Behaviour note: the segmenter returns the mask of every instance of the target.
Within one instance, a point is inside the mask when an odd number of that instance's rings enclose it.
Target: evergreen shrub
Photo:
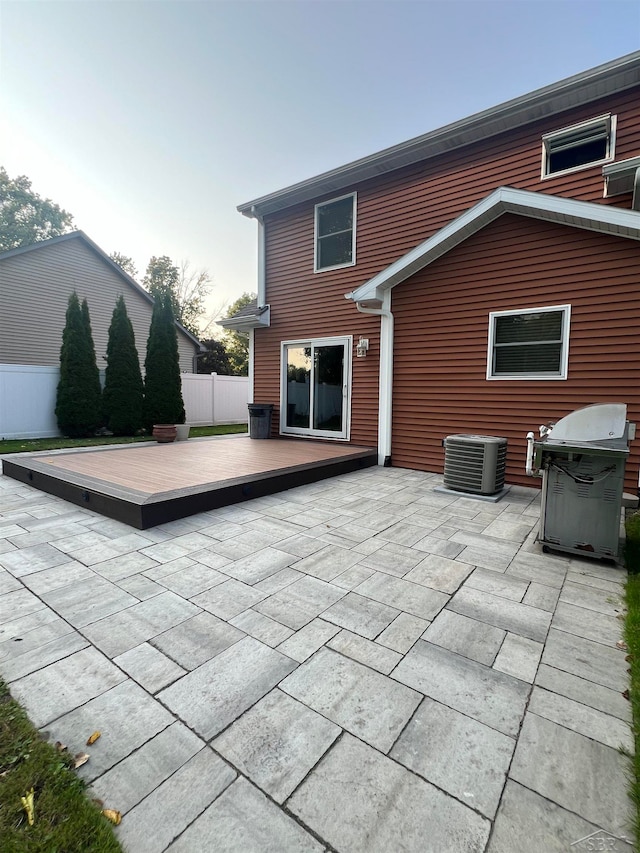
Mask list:
[[[91,329],[88,306],[85,299],[81,307],[75,290],[69,298],[60,356],[60,378],[58,386],[55,412],[59,429],[66,436],[73,438],[92,436],[101,423],[101,389]]]
[[[132,323],[129,319],[124,298],[120,294],[114,309],[109,330],[107,353],[107,365],[105,373],[105,385],[103,393],[103,409],[106,426],[116,436],[136,435],[143,427],[143,410],[144,388]]]
[[[155,299],[145,359],[145,377],[144,420],[146,429],[152,431],[154,424],[177,424],[185,422],[185,412],[181,389],[177,333],[171,301],[168,294],[158,294]]]

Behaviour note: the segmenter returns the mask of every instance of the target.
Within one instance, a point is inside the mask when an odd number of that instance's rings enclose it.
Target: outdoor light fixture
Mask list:
[[[369,339],[364,338],[360,337],[359,341],[356,348],[356,353],[358,358],[362,357],[366,357],[367,352],[369,348]]]

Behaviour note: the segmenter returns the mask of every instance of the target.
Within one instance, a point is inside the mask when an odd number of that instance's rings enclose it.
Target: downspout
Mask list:
[[[247,403],[255,403],[254,396],[254,328],[248,330],[249,337],[248,342],[248,398]]]
[[[256,219],[258,226],[258,251],[257,302],[258,308],[262,308],[266,303],[266,263],[265,240],[265,226],[263,217],[259,214],[254,205],[251,208],[251,216]],[[248,363],[249,389],[248,402],[254,403],[254,361],[255,345],[254,329],[250,329],[249,334]]]
[[[265,229],[264,218],[259,214],[254,206],[251,206],[251,216],[256,219],[258,226],[258,271],[257,294],[257,300],[258,308],[262,308],[266,303],[266,263],[265,240]]]
[[[391,310],[391,290],[385,290],[382,302],[382,307],[378,308],[367,307],[360,303],[356,302],[357,311],[364,313],[381,317],[380,334],[379,404],[378,427],[378,465],[391,466],[392,416],[393,351],[394,343],[394,319]]]

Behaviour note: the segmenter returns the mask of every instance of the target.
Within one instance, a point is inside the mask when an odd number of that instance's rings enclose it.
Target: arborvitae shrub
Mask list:
[[[124,298],[120,294],[114,309],[109,331],[103,400],[103,409],[106,425],[113,434],[119,436],[134,435],[140,431],[143,425],[143,405],[144,389],[133,328],[128,315]]]
[[[60,356],[60,380],[58,386],[55,412],[59,428],[64,435],[71,437],[85,437],[93,435],[101,420],[101,389],[91,330],[88,307],[85,299],[81,309],[77,295],[74,291],[69,298]]]
[[[166,294],[157,296],[154,305],[147,347],[145,363],[145,390],[144,413],[145,426],[150,432],[155,424],[170,424],[185,423],[185,412],[181,389],[177,334],[171,302]]]

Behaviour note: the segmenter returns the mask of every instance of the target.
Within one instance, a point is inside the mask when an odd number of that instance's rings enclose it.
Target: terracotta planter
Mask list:
[[[167,443],[175,441],[177,435],[176,424],[154,424],[152,435],[159,443]]]

